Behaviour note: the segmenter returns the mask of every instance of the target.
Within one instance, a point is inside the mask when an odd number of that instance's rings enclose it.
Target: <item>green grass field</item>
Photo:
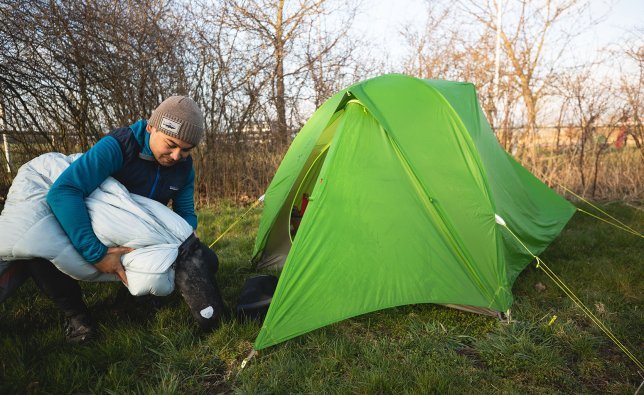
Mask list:
[[[62,317],[30,280],[10,299],[0,306],[0,393],[255,393],[634,393],[643,380],[636,367],[541,271],[530,265],[514,284],[513,323],[432,305],[412,305],[376,312],[337,323],[260,352],[242,371],[241,363],[251,350],[260,325],[230,320],[212,334],[200,335],[186,307],[177,295],[161,298],[133,298],[119,291],[119,284],[83,284],[85,297],[99,325],[99,336],[94,342],[81,346],[66,345],[62,332]],[[542,254],[542,258],[639,359],[643,361],[644,306],[642,297],[644,270],[644,241],[578,212],[556,241]],[[245,279],[254,272],[249,263],[261,209],[255,209],[213,248],[221,259],[219,279],[227,303],[233,307]],[[200,238],[208,244],[245,210],[223,205],[200,211]],[[621,204],[606,204],[604,209],[641,232],[644,227],[644,211]]]

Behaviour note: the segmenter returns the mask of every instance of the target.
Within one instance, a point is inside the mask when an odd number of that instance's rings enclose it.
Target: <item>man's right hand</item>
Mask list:
[[[121,256],[130,252],[134,250],[133,248],[125,247],[109,247],[106,255],[98,262],[94,265],[96,269],[103,273],[112,273],[117,275],[123,283],[127,286],[128,284],[127,279],[124,268],[121,263]]]

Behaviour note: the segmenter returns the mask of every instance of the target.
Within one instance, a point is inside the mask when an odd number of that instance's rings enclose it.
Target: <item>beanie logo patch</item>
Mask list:
[[[178,135],[178,133],[180,129],[182,124],[179,122],[177,122],[165,117],[162,117],[159,128],[164,131],[171,134]]]

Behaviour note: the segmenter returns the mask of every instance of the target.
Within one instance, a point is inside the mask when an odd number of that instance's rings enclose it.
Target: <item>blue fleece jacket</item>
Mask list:
[[[107,247],[100,242],[93,231],[84,199],[92,193],[107,177],[112,176],[121,182],[130,192],[151,198],[166,205],[171,198],[174,211],[182,217],[196,230],[197,218],[194,211],[194,171],[191,158],[170,167],[164,167],[158,164],[154,158],[149,145],[150,134],[146,132],[147,121],[141,120],[127,128],[118,129],[102,139],[73,163],[56,179],[47,196],[47,201],[59,222],[69,237],[73,245],[87,262],[96,263],[106,255]],[[117,224],[114,226],[126,226],[126,224]]]

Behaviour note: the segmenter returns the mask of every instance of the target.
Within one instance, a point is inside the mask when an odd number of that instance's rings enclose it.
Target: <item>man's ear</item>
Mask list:
[[[148,123],[146,126],[146,131],[151,134],[152,132],[152,126]]]

